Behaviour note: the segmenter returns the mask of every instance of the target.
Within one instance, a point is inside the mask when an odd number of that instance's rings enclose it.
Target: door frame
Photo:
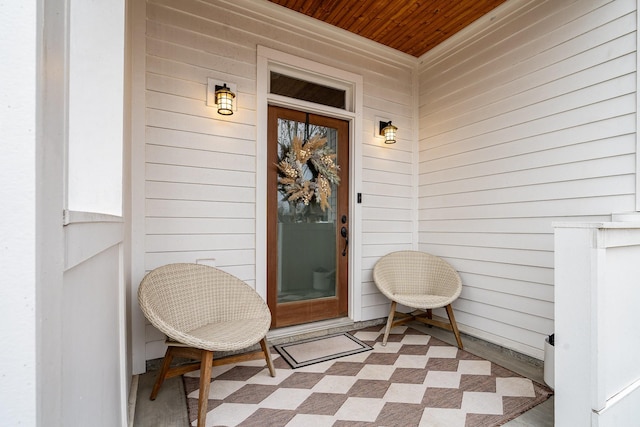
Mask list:
[[[349,122],[341,119],[270,105],[269,110],[268,155],[270,167],[268,172],[267,205],[267,238],[272,248],[279,243],[278,229],[280,222],[278,218],[277,185],[278,177],[277,164],[279,139],[278,124],[280,119],[289,120],[304,124],[306,119],[307,124],[335,129],[337,134],[335,150],[341,183],[335,186],[334,190],[336,194],[335,227],[334,233],[335,288],[335,295],[296,301],[280,302],[278,290],[281,263],[280,258],[283,254],[280,250],[272,251],[268,254],[267,301],[272,313],[272,328],[301,325],[306,323],[344,318],[348,315],[349,273],[348,241],[339,235],[341,227],[348,230],[350,226],[348,219],[351,215],[349,211],[349,145]],[[343,215],[346,221],[339,220]],[[341,255],[342,247],[345,252]]]
[[[267,180],[268,162],[267,155],[268,105],[272,105],[299,110],[344,120],[349,122],[349,170],[349,207],[350,215],[348,263],[349,261],[348,284],[349,288],[348,317],[353,321],[362,320],[362,204],[357,203],[357,194],[362,193],[363,83],[362,76],[343,70],[261,46],[257,47],[257,83],[256,102],[257,106],[256,129],[256,251],[255,259],[256,273],[255,289],[266,301],[267,295]],[[295,69],[301,75],[307,74],[316,78],[350,85],[352,94],[351,111],[321,105],[269,93],[268,88],[270,67],[281,67]]]

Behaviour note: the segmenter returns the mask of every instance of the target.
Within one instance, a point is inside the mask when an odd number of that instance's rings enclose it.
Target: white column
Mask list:
[[[4,349],[0,357],[0,377],[3,381],[0,390],[0,418],[2,425],[17,425],[32,426],[36,424],[36,320],[35,297],[36,292],[35,225],[35,178],[36,114],[37,2],[8,1],[0,3],[0,79],[2,86],[0,93],[0,174],[0,198],[3,210],[0,223],[0,270],[2,274],[0,289],[0,346]]]
[[[640,309],[640,223],[614,222],[590,224],[557,224],[555,231],[555,422],[558,426],[571,425],[607,427],[636,425],[640,415],[640,365],[637,358],[640,353]]]

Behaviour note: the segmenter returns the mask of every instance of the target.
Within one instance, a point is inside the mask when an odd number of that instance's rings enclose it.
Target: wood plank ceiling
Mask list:
[[[420,56],[501,4],[507,0],[269,0],[271,2],[346,30],[416,57]]]

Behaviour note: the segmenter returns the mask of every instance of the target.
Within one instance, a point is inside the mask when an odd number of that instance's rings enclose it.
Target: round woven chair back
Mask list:
[[[248,285],[237,277],[213,267],[195,264],[179,263],[162,266],[148,273],[142,281],[138,290],[138,299],[140,307],[147,318],[154,326],[176,341],[189,343],[188,333],[208,325],[226,323],[230,325],[242,323],[246,323],[264,330],[264,335],[268,331],[271,320],[271,315],[268,307],[262,298]]]
[[[450,264],[441,258],[424,252],[414,251],[397,251],[383,256],[375,265],[373,274],[375,283],[386,296],[397,294],[423,294],[445,296],[455,299],[460,295],[462,288],[462,282],[458,273]]]

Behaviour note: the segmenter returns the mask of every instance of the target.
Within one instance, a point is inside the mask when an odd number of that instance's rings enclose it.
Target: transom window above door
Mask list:
[[[345,109],[346,105],[346,90],[335,88],[301,79],[276,72],[271,70],[270,75],[270,93],[276,94],[324,105],[341,109]]]
[[[299,69],[285,64],[272,62],[268,64],[267,83],[267,90],[270,98],[284,97],[294,100],[313,103],[320,106],[319,111],[327,107],[350,112],[354,112],[354,86],[353,82],[344,81],[322,73]],[[322,70],[324,65],[318,64]]]

